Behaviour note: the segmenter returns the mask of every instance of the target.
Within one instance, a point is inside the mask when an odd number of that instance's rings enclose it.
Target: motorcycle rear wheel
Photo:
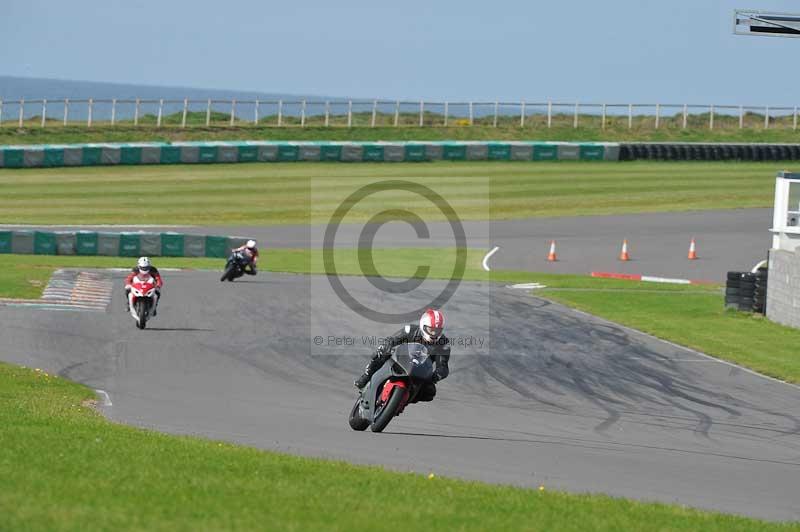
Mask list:
[[[396,414],[396,413],[402,402],[406,389],[398,386],[393,389],[389,398],[380,412],[375,418],[371,426],[372,432],[382,432]]]
[[[233,280],[228,278],[232,275],[233,266],[232,265],[227,267],[226,268],[220,280],[222,283],[226,280]]]

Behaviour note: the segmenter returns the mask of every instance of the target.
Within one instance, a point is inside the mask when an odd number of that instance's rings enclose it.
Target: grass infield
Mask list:
[[[365,185],[385,180],[407,180],[428,186],[442,195],[462,219],[475,220],[765,207],[772,206],[775,174],[785,166],[781,163],[683,162],[622,162],[446,162],[424,163],[268,163],[156,166],[95,167],[0,170],[0,224],[120,224],[255,225],[325,223],[347,194]],[[428,221],[442,220],[445,216],[425,198],[399,191],[387,191],[370,196],[354,206],[344,222],[363,222],[383,208],[406,208]]]

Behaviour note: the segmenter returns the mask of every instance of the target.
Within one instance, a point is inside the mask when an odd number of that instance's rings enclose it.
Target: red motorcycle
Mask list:
[[[145,329],[147,321],[150,319],[153,308],[154,309],[158,299],[156,279],[149,274],[139,273],[133,278],[129,295],[129,303],[130,313],[136,321],[137,328],[141,329]]]

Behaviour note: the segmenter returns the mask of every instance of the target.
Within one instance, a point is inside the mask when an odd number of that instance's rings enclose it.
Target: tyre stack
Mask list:
[[[746,312],[752,312],[754,308],[755,298],[755,274],[748,272],[741,274],[739,284],[739,303],[738,310]]]
[[[763,268],[756,271],[755,275],[754,296],[754,302],[753,309],[756,313],[766,314],[767,276],[768,278],[768,272],[766,268]]]
[[[727,274],[725,297],[725,309],[739,309],[740,294],[739,296],[740,282],[742,272],[730,271]]]

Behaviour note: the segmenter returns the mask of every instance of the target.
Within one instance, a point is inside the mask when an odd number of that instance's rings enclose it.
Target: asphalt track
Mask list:
[[[137,331],[118,296],[106,312],[59,312],[0,306],[0,332],[4,360],[42,368],[106,391],[112,404],[104,410],[114,420],[173,433],[202,435],[277,450],[493,482],[591,492],[676,503],[777,520],[800,520],[800,388],[780,383],[499,285],[463,283],[446,307],[451,338],[482,338],[485,344],[453,349],[451,377],[439,385],[439,396],[430,404],[412,405],[381,434],[352,432],[345,419],[355,396],[350,382],[365,363],[369,349],[360,336],[389,334],[394,327],[377,325],[346,310],[323,277],[268,273],[223,285],[213,272],[169,273],[160,313],[146,331]],[[403,294],[380,293],[363,278],[345,278],[345,287],[359,299],[384,310],[414,306]],[[416,295],[424,298],[441,289],[441,282],[427,282]],[[355,345],[335,345],[336,339],[350,337]],[[311,340],[322,335],[322,346]],[[121,290],[119,273],[114,290]]]
[[[497,245],[502,248],[491,260],[491,268],[542,272],[587,274],[593,271],[617,272],[724,282],[727,270],[748,270],[765,258],[771,245],[772,209],[742,209],[735,210],[549,218],[486,222],[463,222],[469,246],[488,250]],[[289,226],[264,227],[166,227],[162,229],[202,234],[235,234],[257,238],[263,248],[319,248],[323,243],[324,226]],[[411,227],[402,223],[392,223],[377,231],[375,247],[401,247],[454,246],[451,227],[445,223],[429,223],[430,237],[420,239]],[[337,235],[336,245],[351,247],[357,244],[363,226],[343,225]],[[620,262],[618,258],[623,238],[628,239],[632,261]],[[686,260],[691,237],[697,238],[699,260]],[[557,240],[558,263],[545,260],[551,239]],[[120,227],[115,230],[140,229],[136,227]]]

